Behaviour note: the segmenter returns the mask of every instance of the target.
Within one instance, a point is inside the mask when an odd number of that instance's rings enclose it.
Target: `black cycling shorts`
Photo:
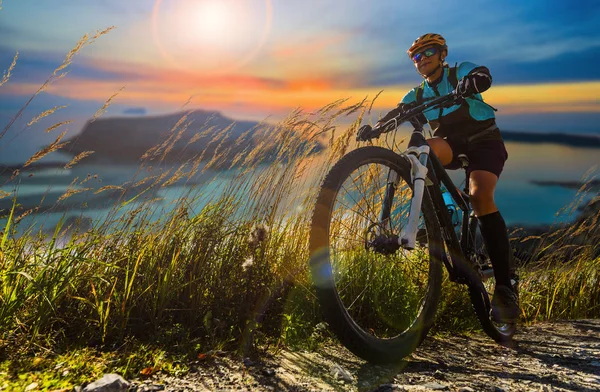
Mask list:
[[[453,161],[445,167],[448,169],[458,169],[462,166],[457,158],[459,154],[465,154],[469,160],[469,164],[467,168],[467,172],[470,176],[471,171],[482,170],[490,172],[499,177],[503,169],[505,162],[508,158],[508,154],[503,140],[493,140],[477,141],[470,143],[450,139],[446,139],[450,146],[453,152]]]

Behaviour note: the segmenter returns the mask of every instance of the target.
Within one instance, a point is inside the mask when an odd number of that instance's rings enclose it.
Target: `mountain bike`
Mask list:
[[[310,268],[316,292],[325,320],[341,342],[356,355],[374,363],[396,362],[410,354],[423,340],[432,326],[441,293],[444,266],[450,281],[466,285],[471,303],[484,331],[497,342],[509,345],[516,329],[515,323],[499,324],[490,318],[491,298],[495,284],[491,262],[483,245],[477,218],[472,211],[469,201],[469,179],[467,174],[463,191],[458,189],[426,142],[424,127],[426,120],[423,115],[424,110],[448,107],[461,103],[464,98],[455,92],[410,108],[377,128],[362,126],[358,138],[368,140],[398,129],[399,125],[408,121],[414,128],[406,151],[399,154],[392,149],[372,145],[359,148],[343,156],[331,169],[322,183],[313,212],[310,235]],[[465,172],[468,164],[467,156],[459,156]]]

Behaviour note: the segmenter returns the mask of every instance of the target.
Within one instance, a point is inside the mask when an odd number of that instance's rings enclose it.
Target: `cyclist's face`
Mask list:
[[[438,49],[435,54],[429,57],[423,55],[420,59],[420,61],[415,61],[414,64],[420,74],[428,74],[434,70],[439,64],[445,56],[445,52],[446,51],[442,52]],[[424,50],[422,53],[426,51]]]

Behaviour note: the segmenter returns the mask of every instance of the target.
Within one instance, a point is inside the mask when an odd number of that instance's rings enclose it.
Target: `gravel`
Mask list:
[[[128,379],[130,391],[370,391],[384,392],[407,391],[487,391],[492,392],[509,391],[600,391],[600,320],[576,320],[521,326],[515,338],[517,345],[513,348],[502,347],[481,333],[443,337],[428,337],[414,353],[399,364],[385,366],[368,364],[331,340],[325,342],[315,351],[283,351],[258,358],[240,358],[226,352],[207,360],[190,363],[190,373],[178,376],[157,373],[148,378]]]

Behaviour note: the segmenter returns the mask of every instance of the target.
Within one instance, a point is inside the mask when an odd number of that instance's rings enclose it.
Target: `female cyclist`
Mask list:
[[[511,283],[511,251],[505,222],[494,201],[494,192],[505,162],[508,156],[501,134],[496,124],[494,111],[484,103],[480,93],[485,91],[491,86],[492,78],[488,69],[465,61],[456,67],[450,68],[445,61],[448,51],[445,39],[440,34],[428,33],[416,39],[407,52],[417,71],[424,79],[421,85],[414,88],[407,93],[397,107],[386,115],[377,123],[376,127],[395,117],[408,106],[421,103],[424,99],[445,95],[456,89],[465,99],[462,104],[443,109],[430,109],[424,112],[426,118],[434,133],[432,138],[427,140],[432,150],[446,168],[458,168],[456,158],[460,154],[465,154],[468,158],[469,191],[471,203],[475,214],[479,220],[482,236],[493,266],[496,282],[492,303],[491,317],[498,322],[516,322],[520,312],[517,295]]]

